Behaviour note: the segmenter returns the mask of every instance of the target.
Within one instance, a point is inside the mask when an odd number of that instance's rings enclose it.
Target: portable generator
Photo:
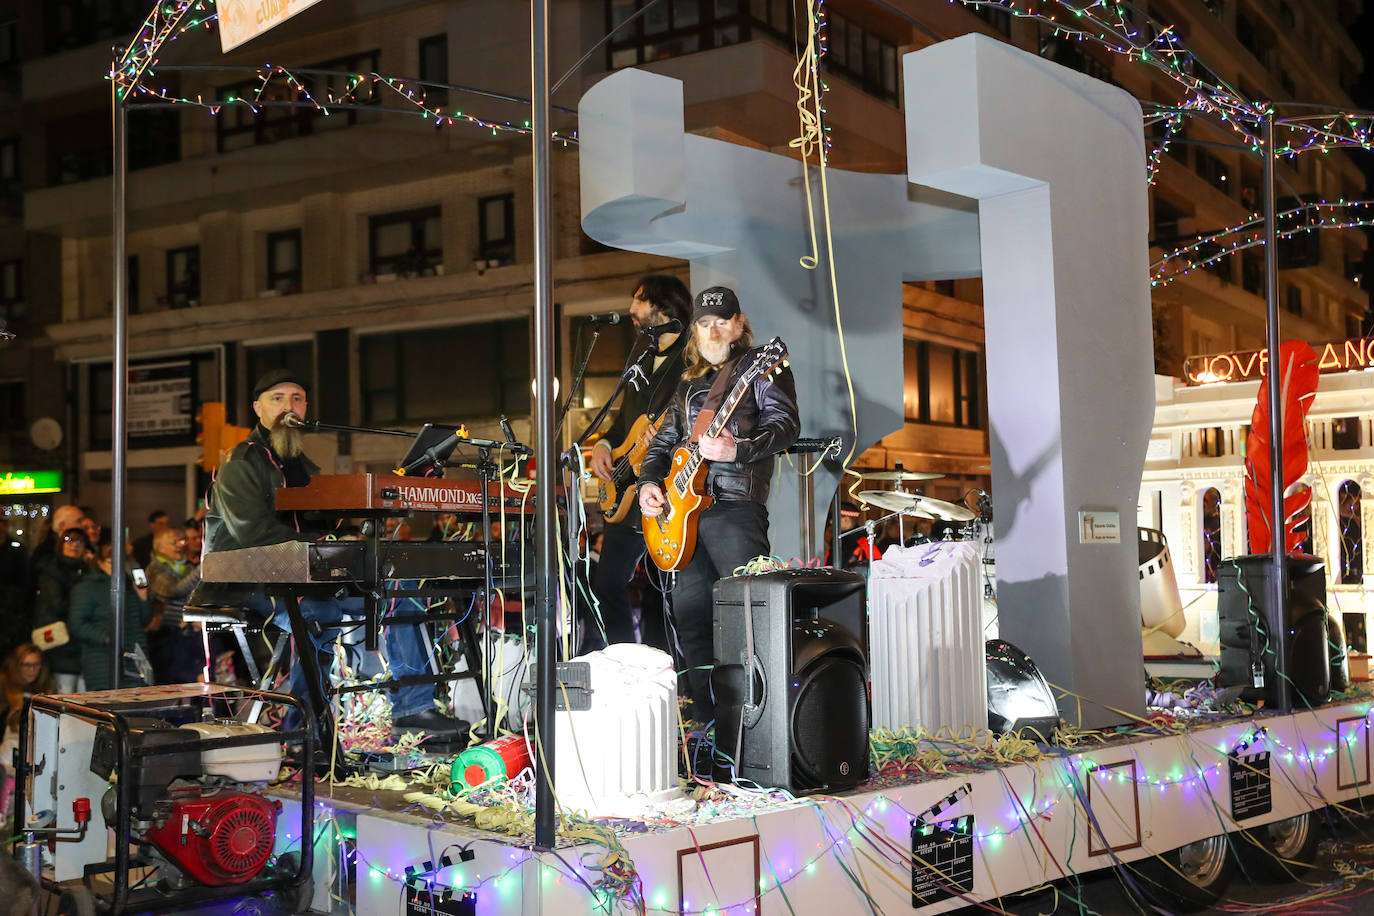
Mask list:
[[[49,856],[31,855],[28,860],[45,886],[69,899],[89,898],[96,912],[115,914],[172,910],[206,901],[273,891],[289,909],[297,910],[311,898],[311,843],[285,855],[277,836],[281,803],[263,792],[281,773],[284,743],[300,744],[305,777],[300,782],[300,823],[288,825],[295,837],[313,837],[314,724],[306,707],[290,696],[213,685],[190,684],[31,698],[20,743],[15,823],[32,827],[21,832],[26,847],[37,849],[46,842]],[[305,726],[294,731],[278,731],[246,721],[269,705],[296,708]],[[114,845],[106,830],[65,827],[52,812],[88,811],[95,800]]]

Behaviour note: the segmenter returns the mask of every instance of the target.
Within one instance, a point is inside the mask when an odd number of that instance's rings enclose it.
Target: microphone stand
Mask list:
[[[409,431],[403,430],[334,424],[325,423],[318,420],[310,421],[300,420],[295,423],[290,423],[286,425],[299,429],[316,432],[325,430],[366,434],[387,435],[413,438],[415,434]]]

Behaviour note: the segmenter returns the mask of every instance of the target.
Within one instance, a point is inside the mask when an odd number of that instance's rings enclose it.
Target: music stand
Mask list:
[[[416,436],[410,448],[397,467],[407,476],[442,477],[444,467],[462,438],[458,433],[457,427],[425,423]]]

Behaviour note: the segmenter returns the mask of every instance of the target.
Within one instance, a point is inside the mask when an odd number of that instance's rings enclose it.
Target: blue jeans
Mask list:
[[[321,624],[324,632],[314,639],[322,673],[328,670],[331,657],[329,648],[338,635],[338,628],[329,626],[351,620],[361,624],[365,617],[364,601],[360,596],[341,599],[301,599],[300,604],[303,619]],[[431,673],[422,624],[407,624],[386,628],[386,650],[392,674],[396,678]],[[391,692],[393,720],[426,711],[434,706],[434,684],[420,684],[401,687]],[[255,594],[252,606],[266,617],[271,617],[276,626],[290,632],[290,623],[285,599],[271,599],[263,591]],[[289,692],[297,698],[308,700],[309,695],[303,665],[292,664],[289,681]],[[398,613],[408,615],[416,612],[413,600],[398,600]]]

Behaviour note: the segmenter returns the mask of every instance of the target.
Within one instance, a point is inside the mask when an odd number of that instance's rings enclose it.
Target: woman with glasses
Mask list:
[[[86,559],[90,551],[89,538],[81,527],[70,527],[59,536],[53,553],[37,561],[35,571],[37,586],[34,607],[34,629],[44,629],[60,623],[65,630],[68,626],[71,590],[77,579],[86,568]],[[71,642],[67,633],[67,639],[57,639],[64,644],[51,647],[43,646],[50,667],[56,679],[59,692],[66,693],[78,692],[83,689],[80,649]]]
[[[80,662],[87,690],[107,690],[115,687],[111,666],[111,603],[112,545],[106,544],[88,558],[88,568],[73,586],[71,597],[70,625],[73,644],[79,647]],[[146,631],[152,617],[147,600],[148,588],[135,585],[127,571],[125,575],[124,630],[123,644],[124,660],[120,687],[140,686],[151,683],[151,670],[147,660],[148,646]]]

